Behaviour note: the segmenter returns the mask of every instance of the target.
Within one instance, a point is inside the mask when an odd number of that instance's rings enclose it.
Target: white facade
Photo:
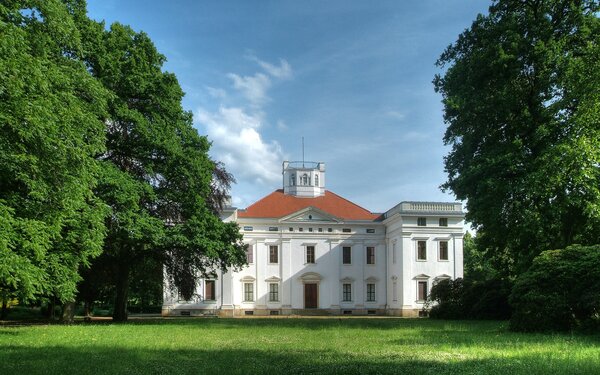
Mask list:
[[[178,300],[177,292],[165,287],[163,315],[188,315],[217,314],[226,316],[249,315],[324,314],[378,314],[416,316],[423,307],[424,300],[434,283],[443,278],[455,279],[463,276],[463,216],[461,203],[403,202],[382,214],[374,214],[332,193],[325,190],[325,163],[283,163],[283,190],[278,190],[244,210],[230,209],[223,213],[223,220],[237,221],[248,245],[248,265],[237,272],[218,273],[217,280],[202,280],[193,299],[189,301]]]

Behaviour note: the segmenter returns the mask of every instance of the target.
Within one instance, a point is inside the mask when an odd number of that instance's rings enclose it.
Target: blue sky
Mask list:
[[[211,156],[224,162],[238,181],[232,190],[234,205],[244,208],[282,185],[281,164],[283,160],[302,160],[301,138],[305,138],[305,160],[326,162],[326,188],[374,212],[383,212],[403,200],[454,201],[453,196],[438,189],[446,178],[443,168],[443,157],[448,151],[442,140],[445,129],[440,95],[435,94],[431,80],[441,70],[434,65],[441,52],[481,13],[487,13],[490,0],[356,1],[291,1],[87,0],[90,18],[126,24],[149,35],[167,59],[165,70],[175,73],[185,93],[184,108],[193,112],[195,128],[213,142]]]

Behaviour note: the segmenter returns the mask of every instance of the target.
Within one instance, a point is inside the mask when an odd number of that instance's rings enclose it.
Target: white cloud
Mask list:
[[[216,112],[212,113],[201,108],[197,114],[198,122],[206,128],[209,139],[213,141],[213,147],[216,159],[225,163],[227,169],[232,172],[238,181],[243,180],[268,186],[277,186],[281,177],[279,172],[280,164],[283,159],[283,153],[281,147],[276,141],[268,142],[264,141],[258,131],[262,121],[262,114],[249,114],[241,108],[229,107],[222,107]]]
[[[397,111],[391,110],[386,113],[387,116],[399,121],[405,120],[406,116],[404,113]]]
[[[250,102],[250,103],[256,107],[260,107],[269,99],[266,92],[271,85],[271,81],[269,77],[262,73],[257,73],[252,76],[242,76],[232,73],[230,73],[226,76],[232,80],[234,88],[242,92],[242,93]]]
[[[261,60],[254,56],[245,56],[259,65],[264,71],[245,76],[234,73],[226,74],[232,83],[234,89],[240,92],[244,100],[236,106],[224,105],[224,99],[228,98],[228,92],[222,88],[206,87],[208,94],[217,99],[222,99],[220,107],[216,110],[211,110],[204,108],[198,109],[195,118],[200,127],[204,128],[212,144],[211,152],[216,159],[224,163],[228,171],[232,173],[240,185],[258,184],[267,187],[279,186],[281,178],[280,169],[285,156],[280,145],[277,141],[266,141],[261,134],[261,126],[266,121],[267,115],[263,110],[264,104],[270,100],[267,93],[274,81],[292,78],[292,68],[286,60],[280,58],[278,66]],[[232,195],[233,204],[249,204],[249,196]],[[276,127],[281,131],[286,130],[287,126],[283,120],[277,120]]]
[[[285,122],[281,120],[278,120],[277,122],[277,126],[278,130],[283,131],[285,131],[289,129],[289,128]]]
[[[257,62],[268,74],[276,78],[283,79],[287,79],[291,78],[292,74],[292,70],[290,64],[284,59],[280,59],[279,66],[277,66],[261,60],[255,57],[253,60]]]
[[[212,98],[223,99],[227,97],[227,94],[225,90],[219,88],[209,87],[211,86],[206,86],[206,89],[210,96],[214,97]]]

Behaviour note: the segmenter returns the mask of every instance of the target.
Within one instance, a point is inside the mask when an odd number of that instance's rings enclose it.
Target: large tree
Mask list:
[[[79,279],[79,267],[101,252],[104,235],[104,218],[107,213],[106,206],[99,201],[93,192],[99,172],[99,163],[95,158],[105,147],[105,125],[108,93],[99,82],[90,75],[81,59],[82,47],[80,35],[73,19],[62,2],[56,0],[24,1],[13,0],[0,2],[0,292],[6,297],[11,295],[23,300],[46,298],[61,301],[73,301]]]
[[[96,193],[113,209],[107,221],[108,234],[102,255],[97,264],[112,267],[106,274],[112,275],[117,290],[113,319],[126,320],[129,283],[134,270],[148,263],[148,257],[163,262],[173,285],[177,286],[185,298],[190,298],[197,279],[215,269],[239,266],[244,262],[243,246],[237,225],[233,223],[223,223],[217,214],[233,177],[207,155],[210,145],[206,137],[200,136],[192,124],[192,115],[182,109],[181,101],[184,94],[175,76],[161,69],[166,59],[157,50],[147,35],[120,24],[113,24],[109,29],[80,15],[80,28],[85,31],[88,53],[86,57],[91,72],[113,95],[109,102],[109,117],[106,123],[106,152],[100,156],[104,170]]]
[[[476,228],[479,243],[510,273],[519,273],[528,267],[535,256],[545,249],[562,248],[573,243],[593,244],[600,242],[600,29],[598,0],[495,0],[489,10],[489,15],[480,15],[439,58],[438,65],[447,69],[443,76],[437,75],[434,81],[436,90],[442,94],[447,128],[444,141],[453,148],[444,160],[448,178],[443,188],[451,190],[460,200],[466,200],[467,218]]]
[[[107,30],[104,24],[88,19],[85,0],[7,0],[0,4],[0,296],[15,295],[22,299],[44,297],[66,302],[73,300],[80,272],[103,250],[102,256],[94,264],[105,269],[85,273],[110,277],[116,291],[115,319],[127,319],[127,292],[133,269],[161,261],[184,297],[189,298],[196,280],[213,269],[235,267],[244,262],[243,248],[237,224],[220,222],[218,213],[233,177],[207,155],[211,143],[193,128],[191,115],[180,106],[183,93],[174,75],[162,70],[165,59],[156,49],[148,36],[116,23]],[[86,288],[86,299],[92,298],[94,288]]]

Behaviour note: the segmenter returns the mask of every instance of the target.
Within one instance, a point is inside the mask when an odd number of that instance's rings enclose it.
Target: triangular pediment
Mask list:
[[[312,207],[307,207],[295,212],[280,219],[279,222],[284,223],[299,223],[322,222],[335,222],[333,223],[341,222],[342,220],[324,211],[317,208],[310,206]]]

